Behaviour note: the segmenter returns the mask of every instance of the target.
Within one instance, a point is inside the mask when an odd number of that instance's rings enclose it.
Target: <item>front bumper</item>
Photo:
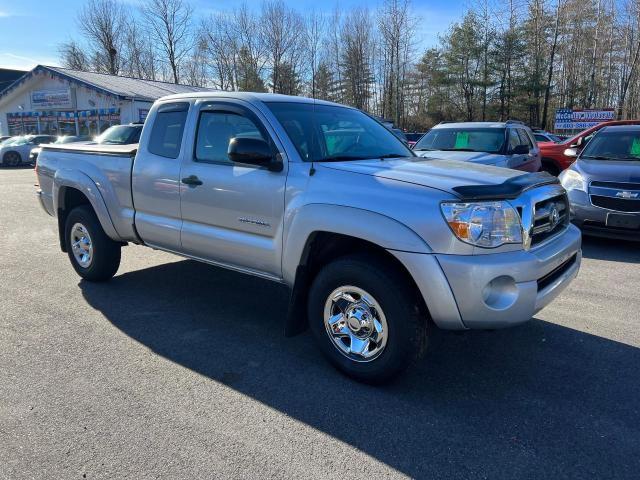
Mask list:
[[[571,215],[572,222],[581,229],[584,234],[594,236],[609,238],[640,241],[640,230],[618,228],[614,228],[607,226],[607,216],[611,213],[640,216],[640,213],[633,214],[633,213],[618,212],[599,207],[593,206],[590,201],[587,193],[579,190],[573,190],[567,193],[570,201]]]
[[[575,226],[571,225],[563,233],[540,246],[530,250],[481,255],[429,255],[400,252],[393,252],[403,263],[412,275],[425,300],[431,316],[438,326],[445,329],[480,329],[509,327],[525,322],[559,295],[577,275],[581,262],[581,233]]]

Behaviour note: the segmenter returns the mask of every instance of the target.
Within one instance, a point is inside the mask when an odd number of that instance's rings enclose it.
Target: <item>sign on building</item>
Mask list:
[[[74,93],[71,88],[55,88],[57,89],[39,90],[31,91],[31,104],[33,109],[71,109],[75,107],[75,98]]]
[[[556,110],[554,130],[583,130],[591,127],[603,122],[615,119],[615,113],[614,109],[579,109],[575,110],[570,108],[562,108]]]

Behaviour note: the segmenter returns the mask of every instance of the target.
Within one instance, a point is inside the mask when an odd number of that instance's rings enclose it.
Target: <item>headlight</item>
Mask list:
[[[559,179],[563,187],[568,191],[573,190],[577,190],[586,191],[586,189],[582,175],[576,171],[571,169],[564,170],[559,176]]]
[[[522,243],[522,229],[520,217],[516,211],[508,202],[502,201],[492,202],[464,203],[442,203],[441,208],[444,216],[455,236],[464,242],[481,247],[488,248],[498,247],[504,244]]]

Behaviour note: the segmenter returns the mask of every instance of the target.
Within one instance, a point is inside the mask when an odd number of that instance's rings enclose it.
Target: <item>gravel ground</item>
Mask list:
[[[378,388],[353,383],[332,369],[321,357],[309,333],[287,339],[282,334],[288,292],[280,286],[137,246],[125,247],[119,274],[108,284],[91,284],[80,280],[57,245],[56,223],[41,210],[34,196],[32,169],[0,169],[0,478],[343,478],[637,478],[640,470],[640,299],[640,248],[631,243],[585,239],[583,268],[577,280],[552,304],[525,325],[504,331],[455,333],[432,330],[429,351],[423,363],[391,385]]]

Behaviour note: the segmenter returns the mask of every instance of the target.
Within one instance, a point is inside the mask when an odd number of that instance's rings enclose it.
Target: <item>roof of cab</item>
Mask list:
[[[208,99],[227,98],[244,100],[249,102],[256,101],[267,103],[280,102],[285,103],[302,103],[323,105],[351,107],[328,101],[304,97],[270,93],[246,92],[224,91],[211,91],[207,92],[197,92],[176,94],[163,97],[158,100],[162,102],[174,100],[189,99]]]

